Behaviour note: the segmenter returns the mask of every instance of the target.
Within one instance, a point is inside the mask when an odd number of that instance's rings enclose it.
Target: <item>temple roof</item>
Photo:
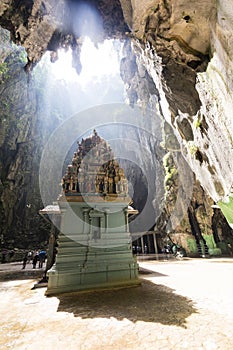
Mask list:
[[[62,180],[62,187],[63,195],[68,196],[98,195],[105,196],[128,196],[128,182],[125,176],[124,171],[119,165],[110,147],[106,141],[97,134],[96,130],[94,130],[92,135],[82,140],[77,142],[78,146],[76,151],[74,153],[71,164],[68,165],[66,172]]]

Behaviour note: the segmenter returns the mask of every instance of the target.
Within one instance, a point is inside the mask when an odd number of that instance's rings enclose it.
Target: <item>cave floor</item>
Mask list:
[[[66,294],[48,298],[44,295],[46,287],[33,289],[36,279],[15,279],[0,281],[0,349],[60,350],[65,349],[94,350],[127,349],[161,349],[216,350],[233,350],[233,258],[220,258],[218,259],[188,259],[177,261],[146,261],[140,262],[140,272],[141,286],[125,289],[98,291],[87,293]],[[9,269],[14,265],[8,264]]]

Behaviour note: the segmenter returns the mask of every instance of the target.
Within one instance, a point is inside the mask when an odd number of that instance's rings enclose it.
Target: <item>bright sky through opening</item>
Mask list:
[[[59,58],[56,62],[51,65],[51,72],[56,79],[68,81],[79,81],[83,85],[89,82],[94,78],[99,78],[106,75],[111,76],[115,76],[120,74],[119,61],[119,54],[114,47],[113,40],[106,40],[96,48],[92,42],[89,38],[85,38],[85,40],[82,46],[80,58],[82,66],[82,70],[79,76],[75,70],[72,66],[72,55],[71,50],[66,51],[64,50],[59,50]]]

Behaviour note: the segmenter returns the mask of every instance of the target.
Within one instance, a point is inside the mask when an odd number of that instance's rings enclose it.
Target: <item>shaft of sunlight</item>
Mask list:
[[[119,61],[119,54],[114,47],[113,40],[107,40],[100,44],[99,44],[97,48],[89,38],[85,38],[82,47],[80,57],[82,68],[80,75],[78,75],[76,71],[72,66],[72,53],[71,49],[67,51],[63,50],[59,50],[59,58],[56,62],[51,65],[51,72],[54,77],[59,80],[72,81],[77,81],[84,86],[89,83],[92,79],[96,79],[100,78],[104,76],[115,76],[120,74]]]

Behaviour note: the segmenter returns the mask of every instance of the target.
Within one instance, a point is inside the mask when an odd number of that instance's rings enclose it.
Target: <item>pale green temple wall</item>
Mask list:
[[[60,201],[59,204],[61,212],[61,232],[59,236],[59,243],[58,252],[55,265],[48,272],[48,286],[46,294],[50,295],[68,292],[127,286],[130,286],[139,284],[138,275],[138,265],[132,254],[130,236],[128,229],[128,204],[124,200],[121,202],[108,202],[103,200],[99,203],[74,202]]]

